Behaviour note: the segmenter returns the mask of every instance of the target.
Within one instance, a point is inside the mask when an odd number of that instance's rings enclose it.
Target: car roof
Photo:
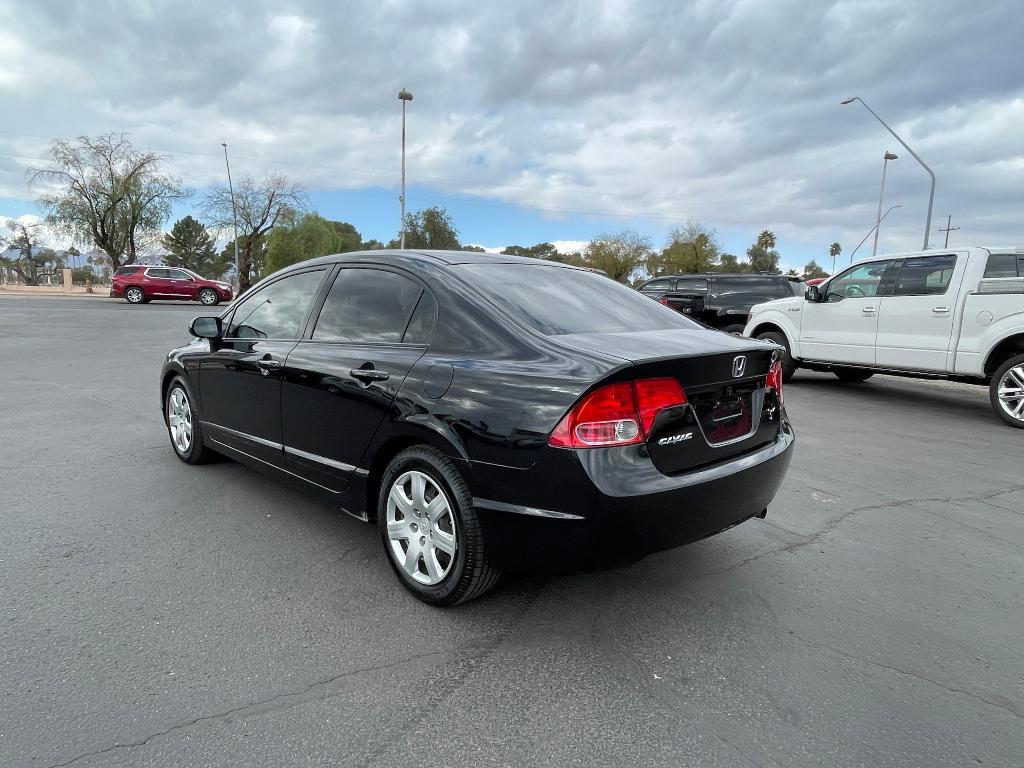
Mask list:
[[[544,265],[574,269],[584,268],[555,261],[510,255],[453,250],[407,249],[374,249],[329,255],[304,261],[294,266],[307,266],[319,264],[330,264],[345,261],[354,261],[371,260],[381,263],[423,263],[447,266],[466,264],[519,264]]]
[[[708,272],[702,273],[663,275],[651,278],[644,282],[651,282],[655,280],[670,279],[691,279],[698,278],[702,279],[715,278],[763,278],[765,277],[787,279],[795,279],[794,277],[782,274],[776,274],[763,272],[753,273],[738,273],[722,272],[720,273]]]

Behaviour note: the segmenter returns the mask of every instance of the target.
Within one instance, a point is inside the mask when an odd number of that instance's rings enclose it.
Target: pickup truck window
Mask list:
[[[707,280],[701,279],[682,279],[677,282],[676,291],[693,292],[707,292]]]
[[[888,292],[879,290],[883,275],[893,266],[894,261],[874,262],[853,267],[841,273],[827,283],[825,302],[834,303],[849,298],[861,298],[878,296]],[[891,278],[887,285],[891,287]]]
[[[896,282],[894,296],[930,295],[940,295],[946,292],[951,281],[957,258],[955,255],[937,255],[906,259]]]
[[[984,278],[1000,278],[1024,276],[1020,271],[1021,267],[1024,267],[1024,257],[1018,257],[1017,254],[991,254],[988,258]]]
[[[664,291],[671,290],[672,286],[672,281],[667,279],[663,279],[659,280],[653,280],[643,285],[640,289],[643,293]]]

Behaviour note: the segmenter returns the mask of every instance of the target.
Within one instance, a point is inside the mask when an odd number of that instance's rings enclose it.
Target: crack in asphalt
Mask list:
[[[1016,710],[1019,705],[1010,700],[1006,703],[993,700],[969,690],[952,686],[921,674],[859,656],[827,644],[811,640],[795,634],[785,635],[795,639],[809,646],[827,650],[854,661],[861,662],[882,669],[894,672],[932,684],[949,692],[961,694],[973,699],[1001,709],[1018,719],[1024,719],[1024,712]]]
[[[303,702],[306,695],[318,688],[331,685],[341,680],[363,674],[390,669],[431,657],[436,657],[440,660],[456,653],[463,653],[477,649],[478,643],[471,643],[447,649],[434,650],[397,660],[386,664],[372,665],[351,670],[317,681],[295,691],[286,691],[267,698],[246,703],[221,712],[197,717],[151,733],[135,741],[114,744],[110,746],[80,754],[63,762],[52,764],[48,768],[64,768],[84,759],[106,754],[121,749],[133,749],[144,746],[154,739],[206,722],[213,721],[244,713],[273,711],[284,707],[276,706],[268,706],[284,701],[286,706]],[[486,643],[481,648],[483,656],[489,651]]]
[[[777,553],[787,551],[792,553],[801,548],[815,543],[831,532],[850,516],[864,512],[895,508],[909,505],[929,503],[953,503],[967,501],[975,501],[983,503],[999,496],[1024,491],[1024,484],[1004,489],[966,496],[913,498],[857,507],[850,510],[828,521],[822,529],[808,536],[799,535],[801,540],[754,555],[724,568],[697,574],[702,577],[721,575],[740,568],[752,562]],[[927,514],[933,514],[954,523],[960,522],[926,510],[921,510]],[[780,526],[773,526],[778,529],[783,530]]]

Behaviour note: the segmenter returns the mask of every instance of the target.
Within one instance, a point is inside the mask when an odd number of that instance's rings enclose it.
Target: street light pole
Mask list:
[[[872,256],[876,255],[877,251],[877,246],[880,229],[882,203],[883,203],[887,164],[889,160],[894,160],[899,158],[893,153],[886,151],[884,155],[883,164],[883,170],[880,195],[878,209],[876,217],[875,233],[872,251]]]
[[[872,234],[876,228],[874,226],[864,237],[850,255],[849,263],[851,263],[852,265],[853,257],[857,251]],[[902,207],[901,205],[894,205],[889,208],[884,215],[880,216],[879,223],[884,220],[894,209]]]
[[[931,179],[931,184],[924,236],[923,249],[928,250],[930,228],[936,182],[935,175],[928,165],[906,143],[891,127],[887,124],[859,97],[855,96],[842,101],[842,105],[850,104],[854,101],[858,101],[886,128],[928,173]]]
[[[401,182],[400,205],[401,224],[400,235],[400,248],[404,250],[405,246],[406,225],[405,208],[406,195],[405,194],[405,180],[406,176],[405,165],[406,118],[406,103],[413,100],[413,95],[403,88],[397,96],[402,103],[402,124],[401,147]]]
[[[237,211],[233,191],[233,187],[228,156],[228,148],[226,143],[221,143],[224,151],[225,160],[229,185],[229,191],[232,205],[234,236],[233,242],[234,250],[234,264],[240,292],[242,283],[240,271],[238,247]]]

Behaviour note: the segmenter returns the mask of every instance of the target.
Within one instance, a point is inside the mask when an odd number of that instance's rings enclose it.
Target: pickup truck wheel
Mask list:
[[[862,369],[850,368],[840,368],[833,371],[840,381],[851,383],[857,383],[865,381],[875,374],[871,371]]]
[[[769,340],[781,346],[785,349],[785,354],[782,362],[783,376],[783,382],[788,382],[794,374],[798,366],[796,362],[793,358],[785,335],[776,331],[769,331],[758,334],[757,338],[762,339]]]
[[[1009,425],[1018,428],[1024,428],[1024,355],[1017,355],[1003,363],[992,378],[990,385],[990,398],[993,409]]]

